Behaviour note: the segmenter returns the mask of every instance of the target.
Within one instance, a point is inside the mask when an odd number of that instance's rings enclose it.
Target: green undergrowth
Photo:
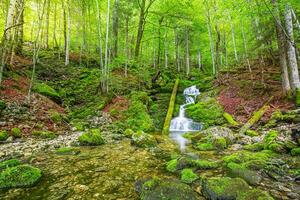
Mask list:
[[[44,139],[53,139],[57,137],[58,136],[54,133],[50,131],[33,131],[32,134],[33,136]]]

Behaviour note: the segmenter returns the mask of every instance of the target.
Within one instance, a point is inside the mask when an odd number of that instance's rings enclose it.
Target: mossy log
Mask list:
[[[169,129],[173,114],[175,102],[178,88],[179,83],[179,79],[176,79],[173,89],[172,94],[171,96],[169,105],[167,114],[165,120],[165,121],[163,129],[163,134],[169,134]]]
[[[249,121],[245,124],[244,124],[242,128],[240,129],[239,134],[245,134],[245,132],[251,128],[254,124],[260,120],[265,113],[270,107],[269,105],[265,104],[265,105],[258,110],[259,111],[254,112],[252,116]]]

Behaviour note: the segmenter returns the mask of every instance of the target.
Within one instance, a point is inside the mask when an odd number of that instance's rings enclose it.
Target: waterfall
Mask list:
[[[186,144],[188,141],[181,135],[185,134],[183,133],[200,131],[202,129],[202,125],[201,123],[197,123],[190,119],[185,116],[185,108],[187,105],[194,104],[196,101],[197,96],[201,94],[200,93],[196,86],[192,86],[190,87],[185,89],[183,93],[183,94],[185,98],[185,103],[182,105],[180,105],[179,116],[171,120],[170,129],[171,136],[179,145],[182,152],[185,148]]]

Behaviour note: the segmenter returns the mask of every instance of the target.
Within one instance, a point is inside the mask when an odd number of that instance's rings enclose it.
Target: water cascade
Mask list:
[[[200,94],[199,90],[195,87],[197,86],[192,86],[190,87],[185,89],[183,93],[183,94],[185,98],[185,103],[182,105],[180,105],[179,116],[173,119],[172,119],[171,123],[170,128],[171,137],[179,144],[181,151],[184,151],[188,140],[181,136],[185,133],[190,132],[196,132],[202,129],[202,124],[194,122],[193,120],[185,117],[185,108],[187,105],[194,104],[196,101],[197,96]]]

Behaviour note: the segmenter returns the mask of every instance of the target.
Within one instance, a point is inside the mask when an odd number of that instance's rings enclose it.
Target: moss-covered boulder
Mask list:
[[[57,137],[57,136],[54,132],[50,131],[33,131],[32,134],[33,136],[44,139],[53,139]]]
[[[220,126],[216,126],[207,129],[203,131],[201,131],[201,134],[209,137],[213,141],[217,139],[218,138],[224,138],[226,139],[226,143],[229,144],[234,143],[232,142],[236,141],[236,136],[231,129],[224,127]]]
[[[254,137],[259,135],[259,133],[253,130],[250,130],[250,129],[246,131],[245,134],[246,135],[251,136],[249,137]]]
[[[0,162],[0,172],[5,169],[7,168],[16,166],[21,164],[21,162],[19,160],[15,159],[9,159],[11,160],[6,160],[2,162]]]
[[[198,103],[187,106],[186,111],[187,116],[197,122],[201,122],[206,128],[210,126],[219,125],[224,124],[225,122],[223,115],[223,109],[214,98],[207,98],[203,100],[202,100]]]
[[[157,145],[157,142],[154,136],[151,135],[143,132],[144,131],[138,131],[132,135],[132,140],[131,140],[133,145],[143,148],[147,148],[154,147]]]
[[[1,132],[0,130],[0,141],[4,141],[7,140],[7,139],[9,136],[6,130],[2,130]]]
[[[143,200],[159,200],[157,199],[166,200],[194,200],[198,199],[197,195],[191,188],[191,187],[185,184],[178,181],[168,180],[155,180],[151,179],[143,183],[140,193],[140,199]]]
[[[264,145],[260,143],[253,143],[255,144],[251,144],[243,146],[244,149],[250,151],[256,152],[261,151],[264,149]]]
[[[91,129],[89,130],[78,137],[78,142],[79,140],[80,145],[85,146],[95,146],[104,144],[105,142],[99,129]]]
[[[57,103],[61,103],[62,101],[60,96],[58,92],[54,89],[48,85],[44,83],[36,83],[33,88],[34,91],[44,96],[49,97],[49,98]]]
[[[246,192],[250,189],[248,184],[242,179],[238,178],[233,178],[225,177],[223,178],[211,178],[203,181],[202,188],[202,192],[204,196],[208,199],[213,200],[233,200],[237,199],[240,195]]]
[[[192,183],[198,179],[199,177],[198,175],[194,173],[192,169],[183,169],[181,172],[181,181],[185,183]]]
[[[19,165],[14,167],[6,168],[5,170],[0,173],[0,189],[12,188],[23,187],[28,187],[32,186],[38,182],[42,176],[42,173],[40,169],[27,165]]]
[[[131,129],[127,129],[124,131],[124,135],[129,138],[133,137],[132,136],[135,132]]]
[[[294,156],[300,156],[300,146],[299,148],[295,148],[291,150],[291,155]]]
[[[185,168],[193,167],[195,166],[194,162],[197,161],[193,159],[188,157],[183,156],[175,159],[173,159],[168,162],[167,161],[166,167],[167,171],[171,172],[175,172],[181,170]]]
[[[249,170],[243,166],[239,164],[231,162],[227,164],[228,174],[232,177],[238,177],[244,179],[248,184],[253,185],[257,185],[261,182],[262,178],[261,177],[257,172],[250,170]]]
[[[265,135],[264,140],[264,148],[267,149],[268,149],[271,144],[274,143],[275,143],[276,139],[277,138],[279,134],[278,132],[274,130],[271,130]]]
[[[15,127],[11,129],[11,133],[13,137],[17,138],[21,138],[22,137],[22,133],[21,129],[20,129],[16,127]]]
[[[209,151],[216,150],[215,146],[211,143],[209,142],[205,142],[207,143],[198,143],[196,147],[197,150],[202,151]]]

